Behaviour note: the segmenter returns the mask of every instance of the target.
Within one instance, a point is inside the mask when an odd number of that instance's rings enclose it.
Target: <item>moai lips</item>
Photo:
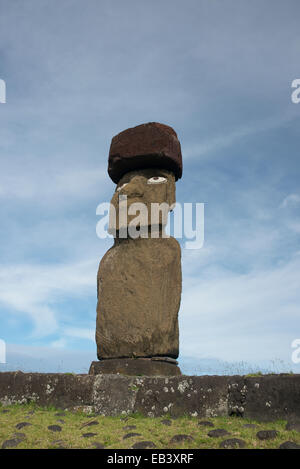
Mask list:
[[[116,231],[114,245],[103,257],[99,266],[97,281],[97,291],[98,295],[96,332],[97,354],[99,360],[116,359],[166,357],[177,359],[179,352],[178,314],[181,296],[181,252],[179,243],[173,238],[163,236],[166,217],[159,214],[156,220],[156,236],[152,236],[153,220],[149,215],[140,218],[140,225],[149,229],[149,237],[132,237],[128,228],[132,219],[130,208],[136,203],[144,204],[150,215],[153,204],[167,204],[170,210],[175,202],[175,181],[182,176],[182,162],[180,144],[174,130],[168,126],[157,123],[148,123],[124,131],[112,139],[109,157],[109,175],[117,185],[111,203],[118,212],[126,197],[128,216],[125,222],[118,218],[114,226]],[[119,236],[120,228],[125,228],[126,237]],[[169,364],[175,375],[181,372],[175,369],[174,364]],[[101,372],[101,365],[96,368]]]

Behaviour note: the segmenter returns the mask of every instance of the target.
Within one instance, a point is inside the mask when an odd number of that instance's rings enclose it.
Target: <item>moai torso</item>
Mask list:
[[[145,357],[166,357],[177,358],[179,350],[178,312],[180,307],[181,289],[181,252],[179,243],[173,237],[165,237],[164,230],[167,219],[167,209],[161,214],[156,207],[150,211],[154,204],[168,203],[169,209],[175,202],[175,180],[181,176],[181,158],[180,145],[174,130],[161,124],[150,123],[125,131],[113,138],[109,160],[109,174],[117,184],[111,203],[116,211],[116,218],[110,222],[110,231],[114,233],[115,239],[113,247],[109,249],[100,262],[97,280],[98,303],[97,310],[96,338],[98,359]],[[132,235],[129,228],[136,218],[139,213],[138,226],[145,237]],[[143,203],[147,210],[147,214],[131,211],[136,203]],[[124,199],[126,195],[126,220],[119,215]],[[121,238],[119,233],[126,233],[126,237]]]
[[[133,240],[129,238],[116,243],[105,255],[100,263],[98,275],[98,316],[96,333],[98,348],[98,358],[167,356],[177,358],[179,350],[178,314],[181,294],[180,246],[174,238],[164,239],[139,239]]]

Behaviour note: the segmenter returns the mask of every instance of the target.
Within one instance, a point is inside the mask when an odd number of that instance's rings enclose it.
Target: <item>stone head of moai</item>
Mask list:
[[[138,227],[148,230],[156,227],[158,234],[164,231],[168,212],[175,205],[175,183],[182,175],[182,160],[180,143],[175,132],[171,127],[158,123],[147,123],[126,130],[113,137],[109,153],[108,174],[117,185],[111,201],[116,217],[110,219],[109,230],[115,233],[114,244],[103,257],[99,266],[97,281],[97,291],[98,295],[96,333],[97,355],[99,360],[133,358],[164,359],[169,362],[178,358],[179,346],[178,314],[181,295],[181,252],[179,243],[172,237],[156,236],[135,237],[130,235],[128,228],[139,212]],[[161,211],[158,206],[164,203],[167,210]],[[120,215],[125,205],[126,217]],[[142,204],[146,211],[138,210]],[[119,235],[123,229],[123,236]]]
[[[123,228],[123,235],[127,236],[126,229],[131,225],[133,226],[159,228],[163,229],[167,222],[168,213],[173,207],[175,203],[175,181],[182,176],[182,161],[180,143],[175,132],[171,127],[157,123],[148,123],[123,131],[112,139],[109,156],[109,164],[108,171],[111,178],[116,184],[116,189],[111,201],[112,207],[109,226],[109,232],[118,237]],[[144,230],[144,234],[148,236],[148,230]]]

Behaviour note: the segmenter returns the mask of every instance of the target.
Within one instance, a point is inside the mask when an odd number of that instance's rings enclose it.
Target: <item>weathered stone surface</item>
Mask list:
[[[127,415],[135,412],[135,406],[136,398],[139,388],[136,378],[119,375],[107,375],[103,374],[94,376],[93,395],[93,408],[96,413],[103,415],[121,415],[119,414]]]
[[[132,449],[149,449],[156,448],[156,445],[151,441],[141,441],[137,442],[132,445]]]
[[[170,363],[171,364],[178,365],[178,361],[176,359],[169,357],[162,357],[158,356],[160,357],[151,357],[151,360],[157,362],[157,361]]]
[[[247,393],[247,389],[245,386],[244,378],[241,376],[239,376],[230,382],[229,387],[228,405],[229,411],[229,415],[242,416],[244,415],[246,398]]]
[[[211,417],[219,415],[228,415],[228,386],[231,381],[237,379],[223,376],[175,377],[134,377],[118,375],[80,375],[48,374],[12,372],[13,373],[0,373],[0,402],[5,405],[16,403],[36,402],[40,405],[52,405],[58,408],[72,410],[78,409],[87,412],[95,412],[102,415],[128,415],[134,412],[139,412],[151,416],[163,416],[167,413],[173,417],[187,414],[202,417]]]
[[[208,436],[213,438],[222,437],[230,434],[227,430],[223,429],[215,429],[208,432]]]
[[[152,377],[137,377],[117,375],[90,375],[52,374],[9,372],[0,373],[0,403],[5,406],[16,403],[36,402],[39,406],[47,406],[51,405],[69,411],[78,409],[87,413],[94,412],[101,415],[124,415],[124,421],[129,414],[139,412],[147,416],[158,417],[168,414],[173,418],[185,414],[205,419],[212,417],[230,415],[233,407],[240,405],[240,394],[233,392],[237,385],[241,390],[249,378],[234,376],[192,376]],[[288,380],[280,374],[272,376],[273,389],[269,387],[269,376],[260,377],[260,386],[264,388],[264,380],[268,381],[269,396],[276,396],[276,391],[280,389],[280,394],[277,399],[278,412],[269,413],[269,407],[261,405],[261,395],[252,393],[246,395],[243,406],[248,407],[247,399],[252,398],[249,404],[253,408],[255,403],[260,410],[260,414],[255,413],[255,419],[259,421],[283,419],[296,422],[300,417],[298,402],[300,383],[300,375],[291,375]],[[295,384],[290,384],[291,379]]]
[[[37,402],[41,406],[53,404],[55,407],[64,409],[70,406],[82,406],[92,402],[93,384],[93,377],[88,375],[79,375],[47,373],[23,373],[18,371],[16,372],[6,372],[0,373],[0,401],[3,405],[7,405],[16,403],[23,404],[30,402]],[[65,415],[65,413],[59,413],[55,415]]]
[[[185,413],[197,417],[212,417],[220,415],[227,415],[228,411],[228,385],[230,381],[228,377],[207,376],[191,377],[186,376],[182,377],[171,377],[167,378],[153,377],[149,377],[138,380],[139,384],[139,390],[136,396],[135,405],[135,410],[150,416],[160,416],[166,414],[175,417],[183,415],[182,409],[183,403],[185,408]]]
[[[14,438],[18,438],[25,439],[26,437],[27,436],[23,433],[17,432],[16,431],[13,435]]]
[[[248,428],[252,429],[257,428],[257,425],[255,424],[247,424],[243,425],[244,428]]]
[[[51,445],[54,446],[55,449],[66,449],[65,442],[62,440],[55,440],[51,442]]]
[[[244,448],[246,447],[246,442],[243,440],[236,438],[230,438],[232,439],[228,439],[221,442],[219,446],[221,448],[227,449]]]
[[[186,441],[190,442],[194,440],[194,439],[191,435],[183,434],[178,434],[176,435],[175,435],[171,438],[170,443],[171,444],[177,443],[181,443]]]
[[[15,427],[19,430],[27,426],[33,425],[27,422],[21,422],[17,424],[16,425]]]
[[[97,442],[93,442],[92,444],[95,448],[96,449],[105,449],[105,445],[102,443]]]
[[[164,168],[174,172],[176,180],[182,176],[182,162],[181,147],[175,131],[170,127],[161,123],[151,122],[125,130],[113,137],[110,147],[108,165],[108,173],[112,180],[117,183],[125,173],[132,170],[148,168]]]
[[[291,421],[287,423],[285,429],[289,431],[295,431],[300,432],[300,420],[298,421]]]
[[[93,426],[99,425],[99,422],[97,420],[94,420],[87,422],[82,425],[81,428]]]
[[[300,445],[294,442],[290,441],[287,441],[283,443],[279,446],[279,449],[300,449]]]
[[[214,424],[212,422],[208,421],[199,421],[198,424],[199,426],[210,427],[214,427]]]
[[[126,431],[133,430],[137,428],[135,425],[128,425],[122,428],[124,429],[122,430]]]
[[[276,430],[262,430],[258,432],[257,433],[256,435],[258,439],[262,440],[266,440],[273,439],[277,437],[278,433]]]
[[[101,374],[119,374],[131,376],[170,376],[181,375],[180,368],[173,363],[166,361],[155,361],[150,358],[143,358],[129,359],[124,358],[120,359],[107,359],[96,362],[92,362],[89,373],[94,375]]]
[[[177,358],[179,351],[178,313],[180,304],[181,292],[181,256],[179,243],[171,237],[167,239],[139,238],[135,240],[129,238],[120,240],[105,254],[100,263],[98,274],[98,295],[96,337],[98,359],[109,358],[165,356]]]
[[[138,436],[142,436],[141,435],[140,433],[136,433],[133,432],[126,434],[123,436],[123,440],[131,438]]]
[[[163,233],[159,232],[159,228],[165,227],[168,221],[168,216],[169,212],[173,207],[176,200],[176,187],[174,174],[170,171],[153,168],[134,171],[125,174],[121,179],[116,187],[113,195],[111,201],[108,232],[115,238],[125,238],[127,234],[132,238],[143,237],[162,237]],[[135,228],[139,227],[138,232],[132,231],[128,228],[133,225]],[[152,234],[155,230],[155,236]]]
[[[47,427],[48,429],[49,430],[53,432],[61,432],[62,429],[61,426],[57,425],[51,425]]]
[[[242,399],[245,399],[243,416],[250,419],[272,421],[280,419],[285,419],[296,420],[300,418],[300,374],[280,374],[276,375],[266,375],[258,377],[247,377],[243,378],[244,383],[242,387],[244,387]]]
[[[88,432],[89,433],[85,433],[81,436],[84,438],[91,438],[95,436],[97,436],[97,435],[96,433]]]
[[[171,420],[165,419],[163,420],[161,420],[161,422],[162,424],[167,426],[171,426],[172,424]]]
[[[22,438],[11,438],[13,439],[5,440],[3,443],[1,448],[3,449],[14,448],[18,446],[23,440]]]
[[[173,208],[175,201],[175,181],[182,175],[182,160],[180,144],[175,131],[168,126],[153,122],[122,131],[112,139],[109,156],[109,174],[117,186],[111,201],[108,232],[115,238],[114,245],[104,256],[100,262],[97,279],[97,309],[96,332],[97,356],[99,360],[122,358],[141,358],[165,356],[176,359],[179,352],[178,314],[181,294],[181,255],[179,243],[173,238],[166,238],[164,229],[167,223],[168,213]],[[127,363],[127,372],[131,374],[154,375],[155,365],[149,364],[150,369],[137,372],[134,365],[131,373]],[[96,366],[100,373],[107,372],[108,364],[101,364]],[[157,365],[160,374],[170,375],[161,371],[167,365]],[[137,362],[138,366],[144,362]]]

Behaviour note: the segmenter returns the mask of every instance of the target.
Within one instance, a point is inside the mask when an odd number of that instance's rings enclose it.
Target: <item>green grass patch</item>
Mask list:
[[[238,417],[227,417],[203,418],[186,416],[174,419],[169,416],[157,418],[145,417],[141,414],[137,413],[125,416],[108,417],[80,412],[62,411],[52,407],[42,408],[33,403],[20,405],[0,406],[0,449],[5,441],[16,438],[20,438],[17,448],[23,449],[62,448],[94,448],[95,443],[100,443],[109,449],[126,449],[131,448],[133,444],[139,441],[152,441],[158,449],[169,449],[218,448],[222,440],[230,438],[237,438],[245,441],[246,448],[260,449],[277,448],[285,441],[292,441],[300,445],[300,432],[285,430],[286,421],[281,420],[269,423],[262,423]],[[275,439],[262,441],[257,438],[256,433],[261,430],[275,430],[279,433]],[[179,434],[190,435],[194,440],[174,444],[170,443],[171,437]],[[221,428],[227,430],[231,435],[216,438],[208,437],[208,431]],[[215,427],[209,427],[198,425],[198,421],[211,421]],[[57,425],[61,427],[61,431],[55,433],[47,428],[52,425]],[[19,429],[15,426],[23,421],[31,424]],[[137,433],[141,436],[134,436],[126,439],[122,438],[129,433]],[[162,423],[163,419],[168,419],[172,422],[169,426]],[[256,428],[245,428],[244,424],[255,424]],[[86,438],[82,436],[86,433],[93,433],[96,435]],[[99,424],[89,426],[88,423],[96,420]],[[135,426],[135,429],[126,430],[125,426]],[[26,436],[16,436],[15,433],[21,433]],[[62,412],[66,415],[56,415]]]

